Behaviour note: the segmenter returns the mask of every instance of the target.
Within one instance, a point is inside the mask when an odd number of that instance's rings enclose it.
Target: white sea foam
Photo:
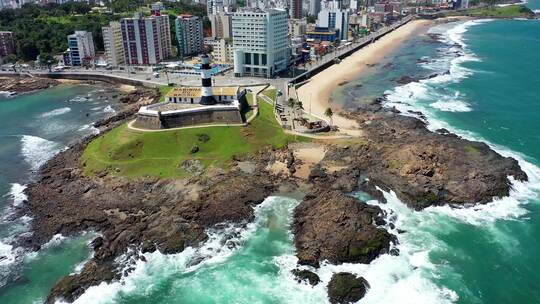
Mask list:
[[[463,101],[453,100],[449,100],[451,101],[440,101],[433,103],[430,104],[431,107],[438,109],[442,111],[453,112],[467,112],[472,111],[472,110],[469,104]]]
[[[79,103],[88,101],[88,97],[82,96],[77,96],[69,100],[69,102],[74,102]]]
[[[144,288],[144,293],[151,293],[154,288],[158,288],[159,281],[180,273],[191,273],[204,266],[210,266],[225,262],[229,257],[242,247],[245,243],[255,232],[257,228],[264,224],[265,219],[262,215],[275,205],[280,198],[270,197],[254,208],[255,221],[242,228],[236,225],[231,225],[218,229],[212,229],[207,232],[209,239],[199,248],[188,247],[182,253],[166,255],[159,252],[145,253],[146,262],[135,261],[134,271],[120,281],[109,283],[104,283],[88,288],[84,294],[75,301],[75,303],[113,303],[119,293],[126,294],[137,292]],[[202,259],[199,263],[192,265],[193,260]],[[289,206],[291,215],[293,206]],[[126,259],[125,255],[119,262]]]
[[[27,187],[26,185],[22,185],[18,183],[12,183],[11,186],[9,193],[5,195],[8,197],[13,201],[13,205],[18,206],[28,199],[26,194],[23,192],[25,191]]]
[[[11,264],[15,262],[16,259],[16,255],[13,250],[13,246],[2,242],[0,242],[0,266],[4,266],[4,267]]]
[[[0,91],[0,96],[1,96],[5,98],[10,98],[16,96],[17,94],[16,92],[6,91]]]
[[[107,106],[103,109],[103,112],[108,113],[116,113],[116,110],[115,110],[109,105]]]
[[[371,265],[365,266],[358,265],[328,266],[331,272],[354,269],[359,275],[363,275],[373,285],[362,303],[439,303],[454,302],[458,300],[457,294],[443,286],[435,286],[433,278],[437,278],[444,269],[451,266],[433,264],[429,257],[431,252],[445,250],[446,245],[432,233],[435,226],[437,235],[456,228],[454,223],[460,223],[482,227],[486,231],[494,235],[493,240],[502,243],[507,251],[516,248],[516,240],[505,232],[498,229],[494,223],[501,220],[514,220],[523,219],[529,211],[524,206],[540,196],[540,168],[528,161],[526,157],[503,147],[491,144],[477,134],[456,128],[443,121],[438,119],[433,109],[445,111],[471,111],[473,107],[457,92],[443,95],[433,86],[459,82],[477,72],[461,67],[464,62],[480,60],[467,48],[463,35],[469,27],[490,20],[477,20],[459,24],[444,33],[442,40],[450,45],[459,44],[462,49],[452,46],[436,60],[422,65],[428,69],[440,71],[448,69],[449,73],[430,79],[410,83],[387,92],[387,106],[394,106],[402,111],[404,115],[416,115],[407,111],[421,111],[427,116],[428,128],[433,131],[437,129],[444,128],[470,140],[487,142],[492,148],[502,155],[516,159],[529,178],[529,182],[520,182],[509,177],[513,189],[508,197],[497,199],[490,203],[466,208],[454,208],[447,206],[431,207],[419,212],[413,211],[400,202],[393,193],[384,193],[389,204],[378,205],[389,214],[397,215],[395,226],[408,232],[399,235],[399,248],[401,253],[399,257],[383,256],[374,261]],[[465,285],[461,292],[467,292]],[[458,50],[460,57],[455,57]]]
[[[71,111],[71,108],[67,107],[63,107],[63,108],[56,109],[42,114],[39,116],[42,118],[48,118],[65,114]]]
[[[27,135],[23,135],[21,141],[21,152],[23,156],[26,161],[30,166],[33,171],[37,171],[41,166],[56,154],[61,151],[62,147],[56,143],[36,136]]]
[[[94,124],[87,124],[82,126],[77,130],[80,132],[88,132],[92,134],[99,134],[100,132],[101,131],[97,128],[92,125]]]

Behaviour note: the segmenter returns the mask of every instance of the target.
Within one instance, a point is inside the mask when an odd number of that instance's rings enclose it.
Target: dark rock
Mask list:
[[[395,82],[401,85],[404,85],[409,83],[417,81],[416,80],[416,78],[406,75],[404,75],[395,80]]]
[[[96,238],[91,242],[91,245],[94,251],[95,250],[96,250],[102,246],[104,242],[102,237],[101,236]]]
[[[337,191],[328,191],[321,193],[317,193],[313,196],[308,196],[295,208],[293,228],[294,237],[299,263],[318,267],[320,261],[327,260],[333,263],[343,263],[347,262],[368,263],[381,254],[388,251],[392,237],[387,231],[374,225],[377,220],[383,220],[383,214],[381,209],[367,204]]]
[[[338,273],[333,275],[327,287],[328,289],[328,296],[331,304],[338,304],[353,303],[357,302],[364,297],[369,287],[368,282],[364,278],[360,277],[356,277],[355,275],[348,273]]]
[[[313,286],[317,285],[320,281],[320,279],[318,275],[308,270],[303,270],[296,269],[292,270],[293,275],[295,275],[299,283],[304,281],[307,282],[311,285]]]
[[[395,256],[399,256],[399,252],[400,253],[399,249],[395,248],[392,248],[389,252],[390,255]]]

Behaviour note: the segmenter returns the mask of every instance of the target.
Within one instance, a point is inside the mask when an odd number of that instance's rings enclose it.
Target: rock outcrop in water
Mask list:
[[[384,223],[384,214],[379,207],[369,205],[339,191],[324,191],[307,195],[303,202],[295,209],[293,231],[299,264],[308,265],[318,267],[320,261],[327,260],[334,264],[350,262],[355,263],[369,263],[378,256],[389,251],[392,236],[384,229],[375,227],[374,223]]]
[[[333,275],[328,285],[328,294],[330,303],[334,304],[338,304],[355,303],[364,297],[366,293],[369,286],[368,282],[364,278],[360,277],[356,277],[355,275],[348,273],[338,273]]]
[[[518,181],[526,181],[527,177],[515,159],[502,156],[483,143],[466,140],[452,134],[440,134],[429,131],[421,120],[411,117],[402,116],[385,110],[377,112],[363,111],[350,115],[360,123],[366,139],[345,149],[334,147],[329,150],[323,163],[358,167],[363,176],[382,189],[395,191],[398,197],[414,209],[421,209],[434,205],[463,205],[489,202],[496,198],[508,196],[511,189],[509,176]]]

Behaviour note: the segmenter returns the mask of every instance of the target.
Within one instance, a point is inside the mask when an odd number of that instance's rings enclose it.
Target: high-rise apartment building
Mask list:
[[[120,22],[110,22],[109,27],[103,27],[102,30],[104,46],[106,56],[107,64],[111,66],[116,67],[125,63],[124,56],[124,47],[122,37],[122,32]]]
[[[212,56],[214,61],[220,63],[234,63],[234,47],[231,40],[227,39],[221,39],[205,38],[205,45],[206,45],[212,48]]]
[[[290,18],[295,19],[301,19],[303,16],[302,11],[303,13],[303,5],[302,0],[289,0],[289,12]]]
[[[142,13],[136,13],[133,18],[125,18],[120,21],[121,28],[125,62],[131,65],[144,65],[157,64],[171,56],[171,41],[169,21],[168,15],[154,15],[146,18]]]
[[[212,38],[219,39],[227,39],[232,38],[232,14],[223,13],[219,13],[211,16],[210,15],[212,34]]]
[[[317,22],[317,26],[323,28],[334,29],[339,31],[339,40],[348,40],[349,22],[349,15],[347,9],[342,9],[339,1],[330,1],[328,2],[324,2],[320,12],[319,11]]]
[[[234,70],[235,76],[253,76],[272,77],[277,73],[281,71],[287,70],[290,58],[290,51],[289,47],[287,13],[285,10],[277,9],[271,9],[264,11],[255,9],[236,12],[233,16],[233,22],[234,64]]]
[[[13,32],[5,31],[0,31],[0,58],[2,58],[14,53],[15,53],[15,41]]]
[[[95,49],[92,36],[92,33],[85,31],[75,31],[75,33],[67,36],[68,42],[69,65],[74,66],[82,66],[86,60],[92,60],[95,56]]]
[[[178,16],[175,22],[177,39],[179,47],[179,55],[182,57],[197,55],[199,55],[203,50],[204,39],[202,19],[200,17],[189,15],[182,15]]]
[[[312,16],[317,16],[321,9],[321,0],[309,0],[309,15]]]

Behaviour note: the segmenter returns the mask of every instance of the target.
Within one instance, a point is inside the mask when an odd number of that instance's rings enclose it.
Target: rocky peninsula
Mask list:
[[[345,116],[358,122],[363,135],[349,140],[292,144],[280,149],[268,148],[248,156],[232,158],[229,170],[215,168],[185,178],[163,179],[148,177],[130,179],[105,173],[87,176],[80,158],[85,148],[94,138],[86,138],[55,157],[41,168],[39,180],[27,188],[28,200],[21,212],[32,216],[32,235],[20,239],[20,245],[36,251],[56,234],[71,236],[86,231],[94,231],[100,234],[92,243],[94,254],[79,273],[63,277],[51,291],[46,303],[53,303],[58,298],[71,302],[91,286],[120,279],[131,271],[129,265],[117,264],[117,258],[128,253],[135,259],[144,259],[141,253],[157,251],[167,254],[182,252],[188,246],[197,247],[208,238],[208,228],[219,228],[225,223],[243,226],[254,219],[253,207],[270,195],[303,192],[305,196],[295,210],[292,228],[299,266],[318,267],[321,262],[340,263],[369,263],[382,254],[400,254],[394,247],[400,240],[385,229],[386,216],[379,206],[367,204],[349,195],[358,189],[368,193],[382,204],[385,200],[380,189],[394,191],[400,199],[414,209],[446,204],[459,206],[486,203],[494,198],[508,195],[512,187],[508,175],[519,181],[528,179],[515,160],[503,157],[482,143],[468,141],[446,132],[431,133],[422,121],[383,108],[378,100]],[[104,133],[132,118],[139,106],[157,101],[160,95],[156,90],[141,89],[121,97],[126,109],[95,125]],[[338,289],[328,287],[333,304],[362,296],[370,284],[363,279],[348,275],[340,275],[330,283]],[[320,148],[323,154],[315,162],[296,152],[307,145]],[[307,269],[297,274],[309,278],[309,283],[318,284],[318,278]],[[298,174],[308,167],[308,176]],[[343,290],[351,290],[351,294],[343,294]]]

